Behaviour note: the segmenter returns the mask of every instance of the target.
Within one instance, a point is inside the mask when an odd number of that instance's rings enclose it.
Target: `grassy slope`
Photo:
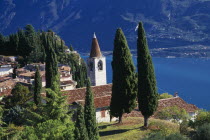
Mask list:
[[[120,125],[115,122],[113,123],[101,123],[99,124],[101,140],[139,140],[143,138],[148,134],[154,132],[160,131],[164,134],[167,135],[173,133],[175,133],[179,131],[179,126],[176,124],[166,121],[159,120],[155,119],[150,119],[150,125],[148,130],[144,130],[139,127],[143,126],[143,118],[127,118],[123,120],[123,124]]]

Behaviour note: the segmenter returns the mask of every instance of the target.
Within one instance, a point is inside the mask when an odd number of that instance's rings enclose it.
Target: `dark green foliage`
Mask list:
[[[208,123],[207,123],[203,125],[198,127],[197,132],[196,130],[196,134],[193,138],[193,140],[210,140],[210,124]]]
[[[157,91],[155,74],[151,56],[149,50],[147,43],[145,32],[143,26],[143,25],[140,21],[138,29],[137,52],[138,54],[137,60],[138,70],[138,95],[139,109],[144,117],[145,122],[144,125],[144,126],[148,126],[148,118],[153,115],[153,114],[156,110],[158,105],[158,95]]]
[[[18,49],[19,39],[18,34],[11,34],[9,37],[9,42],[7,44],[7,49],[11,51],[10,52],[9,51],[7,55],[17,55],[18,53]]]
[[[114,42],[113,58],[112,65],[113,74],[112,91],[112,95],[110,107],[110,111],[111,115],[115,117],[119,117],[119,122],[121,122],[122,115],[125,113],[130,113],[136,106],[137,83],[135,68],[133,63],[132,58],[126,39],[122,30],[121,29],[117,29]]]
[[[0,129],[1,127],[1,126],[3,123],[2,119],[4,110],[3,109],[3,108],[0,104]]]
[[[5,107],[8,108],[18,105],[22,105],[23,104],[30,98],[30,94],[28,93],[30,93],[28,87],[22,85],[18,83],[19,84],[16,84],[14,88],[13,88],[11,92],[12,96],[8,96],[3,99],[3,100],[5,103]]]
[[[72,44],[70,47],[70,51],[74,51]]]
[[[38,66],[36,66],[35,80],[34,83],[34,101],[36,105],[40,104],[41,102],[41,93],[42,85],[42,81],[39,70]]]
[[[160,133],[153,133],[149,135],[149,137],[142,139],[145,140],[189,140],[189,139],[182,135],[178,133],[169,135],[170,136],[164,136]]]
[[[94,98],[90,85],[90,81],[88,78],[86,90],[85,107],[84,111],[85,115],[84,113],[86,128],[87,128],[88,136],[90,140],[97,140],[99,139],[99,135],[98,128],[96,121],[96,112],[94,104]]]
[[[18,106],[15,106],[11,108],[7,111],[6,110],[4,116],[3,121],[8,124],[11,123],[15,124],[16,125],[22,125],[24,123],[23,120],[23,113],[25,109],[23,107],[16,105]]]
[[[165,140],[165,138],[160,132],[158,133],[151,133],[150,135],[143,139],[144,140]]]
[[[86,140],[90,139],[88,137],[88,135],[85,123],[84,114],[84,110],[82,106],[80,105],[79,104],[77,111],[77,116],[76,120],[74,134],[75,134],[74,138],[75,136],[75,140]]]
[[[68,57],[68,63],[71,68],[71,71],[73,75],[73,80],[77,81],[77,88],[85,87],[86,86],[87,76],[87,71],[86,64],[83,59],[78,55],[80,54],[76,54],[76,53],[74,54],[69,54]]]
[[[0,55],[6,54],[7,52],[5,45],[6,45],[6,39],[0,32],[0,48],[1,52],[0,50]]]
[[[189,140],[189,139],[182,135],[178,133],[174,134],[172,134],[166,137],[165,140]]]
[[[180,124],[179,128],[180,126],[179,131],[180,129],[180,134],[185,135],[186,135],[190,134],[189,123],[189,121],[187,120],[183,120]]]
[[[46,73],[46,88],[51,88],[52,90],[60,90],[59,83],[60,83],[58,70],[58,66],[57,57],[55,53],[53,47],[52,49],[53,41],[51,36],[44,33],[43,34],[43,43],[45,48],[46,58],[46,69],[45,67]],[[57,92],[59,91],[55,91]]]

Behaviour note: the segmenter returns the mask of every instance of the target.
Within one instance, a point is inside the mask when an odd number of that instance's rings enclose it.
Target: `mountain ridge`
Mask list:
[[[131,48],[135,50],[136,42],[136,34],[135,29],[139,21],[143,21],[147,35],[149,44],[151,48],[155,48],[174,47],[188,45],[206,45],[210,44],[209,37],[210,26],[207,25],[210,23],[210,0],[171,0],[167,1],[161,0],[134,0],[130,1],[122,0],[117,0],[113,1],[109,0],[99,0],[101,1],[93,0],[89,1],[85,0],[34,0],[30,1],[24,0],[20,1],[10,0],[2,0],[0,3],[0,32],[6,35],[17,31],[18,28],[22,28],[27,24],[32,24],[37,29],[46,30],[51,29],[60,35],[65,40],[68,45],[72,44],[74,48],[84,52],[90,50],[91,40],[93,32],[96,32],[102,50],[113,50],[113,41],[116,28],[121,27],[124,31]]]

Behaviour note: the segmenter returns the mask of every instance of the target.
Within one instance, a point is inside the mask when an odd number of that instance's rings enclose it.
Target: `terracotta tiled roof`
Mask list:
[[[0,97],[3,96],[7,96],[11,94],[12,89],[7,89],[2,92],[0,92]]]
[[[109,95],[105,96],[94,98],[94,102],[95,108],[101,108],[108,107],[110,104],[111,97],[112,96]],[[79,103],[82,105],[86,104],[85,103],[85,100],[78,100],[74,102]]]
[[[93,86],[92,89],[94,96],[95,107],[106,107],[110,105],[112,89],[112,84],[108,84],[108,85],[97,86]],[[157,112],[162,110],[163,108],[168,107],[177,106],[177,107],[185,109],[188,113],[193,112],[194,112],[199,109],[194,105],[186,103],[182,98],[178,97],[172,97],[174,98],[163,99],[159,100],[159,104],[157,110]],[[84,101],[85,100],[85,96],[86,88],[82,88],[73,90],[67,91],[65,91],[63,95],[66,95],[68,103],[71,104],[74,102],[80,101]],[[141,116],[141,113],[140,113],[137,108],[136,110],[132,111],[133,112],[127,115],[131,116]]]
[[[19,76],[30,77],[34,77],[35,73],[36,72],[25,72],[27,73],[23,73],[19,74]]]
[[[4,82],[4,81],[12,79],[12,77],[11,77],[3,76],[5,77],[0,77],[0,82]]]
[[[175,106],[186,110],[186,112],[190,113],[192,112],[196,112],[199,108],[192,104],[189,104],[185,102],[182,98],[178,97],[172,97],[174,98],[163,99],[159,100],[159,102],[157,110],[152,117],[156,117],[156,114],[163,109],[167,107],[171,107]],[[142,115],[140,111],[138,111],[137,107],[135,110],[128,114],[124,114],[124,117],[142,117]]]
[[[74,81],[70,80],[66,81],[61,81],[60,84],[63,85],[68,85],[71,84],[69,85],[76,83]]]
[[[106,84],[108,85],[94,86],[93,85],[92,89],[94,96],[95,107],[104,107],[109,106],[111,98],[112,86],[112,84]],[[67,96],[67,102],[70,104],[74,103],[72,102],[82,101],[80,100],[85,100],[85,98],[86,88],[80,88],[78,89],[77,89],[66,91],[62,94],[66,96]]]
[[[12,90],[16,83],[17,82],[12,79],[2,82],[0,82],[0,96],[2,96],[6,95],[6,96],[11,94],[11,90]]]
[[[63,71],[69,71],[70,72],[71,71],[71,67],[67,66],[62,66],[58,68],[60,69],[58,70]]]
[[[98,41],[94,33],[94,36],[92,40],[92,47],[91,48],[90,57],[102,57],[102,56],[98,42]]]
[[[7,80],[3,82],[0,82],[0,88],[6,87],[5,88],[9,87],[13,87],[16,83],[17,82],[12,79],[8,80]]]
[[[178,97],[172,97],[174,98],[163,99],[159,100],[158,110],[157,108],[158,112],[159,111],[166,107],[169,107],[176,106],[180,108],[184,109],[188,112],[194,112],[199,109],[194,105],[186,103],[182,98]]]

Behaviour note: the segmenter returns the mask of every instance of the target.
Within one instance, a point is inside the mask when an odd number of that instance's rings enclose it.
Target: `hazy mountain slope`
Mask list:
[[[69,44],[71,43],[77,49],[86,51],[90,49],[91,40],[93,32],[96,32],[99,39],[102,50],[112,50],[113,46],[113,40],[116,28],[121,27],[124,31],[129,41],[130,47],[135,48],[136,42],[136,34],[135,29],[139,21],[143,21],[145,25],[147,33],[149,39],[150,47],[171,47],[183,45],[198,44],[206,45],[210,43],[209,39],[210,35],[210,0],[141,0],[93,0],[20,0],[22,1],[14,0],[0,0],[0,32],[6,35],[16,31],[18,27],[23,27],[27,24],[33,24],[35,28],[44,30],[48,29],[52,29],[58,33]]]

